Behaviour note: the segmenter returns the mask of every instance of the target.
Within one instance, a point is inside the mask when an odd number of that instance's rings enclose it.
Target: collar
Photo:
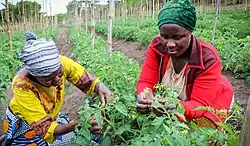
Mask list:
[[[202,50],[199,42],[197,38],[193,35],[191,36],[192,38],[192,46],[190,58],[188,62],[189,67],[192,68],[205,69],[203,62],[203,58],[202,60],[203,57]]]

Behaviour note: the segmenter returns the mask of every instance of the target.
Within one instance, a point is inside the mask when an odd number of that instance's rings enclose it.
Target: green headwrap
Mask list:
[[[162,25],[167,24],[175,24],[179,25],[192,32],[194,30],[196,22],[196,13],[195,8],[189,0],[170,0],[169,2],[165,3],[165,4],[161,11],[159,12],[158,17],[158,27],[160,28]]]

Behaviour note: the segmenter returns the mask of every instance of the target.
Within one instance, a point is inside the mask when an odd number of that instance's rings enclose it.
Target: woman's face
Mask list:
[[[61,79],[64,73],[64,69],[62,65],[61,66],[57,71],[56,71],[50,75],[49,76],[41,77],[36,77],[37,81],[42,85],[46,87],[55,86],[61,85],[61,83],[62,79]]]
[[[191,32],[180,26],[176,24],[165,24],[160,27],[160,31],[161,43],[162,43],[164,47],[163,50],[160,50],[161,53],[165,53],[171,56],[179,57],[180,56],[187,50],[190,44],[191,38]]]

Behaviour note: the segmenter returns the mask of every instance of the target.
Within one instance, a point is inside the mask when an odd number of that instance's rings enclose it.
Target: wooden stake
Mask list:
[[[214,44],[215,40],[215,36],[216,28],[217,18],[219,14],[220,4],[220,0],[216,0],[216,11],[214,19],[214,24],[212,34],[212,39],[211,43]]]
[[[247,12],[248,6],[248,0],[246,0],[245,8],[245,12]]]
[[[12,41],[11,30],[9,22],[9,9],[8,0],[5,0],[6,8],[5,12],[5,16],[7,28],[8,35],[10,48],[10,54],[12,57],[12,51],[13,53],[12,48]]]
[[[154,16],[155,6],[155,2],[156,1],[152,0],[152,17],[154,20]]]
[[[3,11],[1,11],[1,14],[2,26],[4,30],[4,22]]]
[[[49,3],[50,7],[50,17],[51,25],[51,29],[53,29],[54,23],[53,25],[53,20],[52,11],[51,0],[50,1]]]
[[[75,21],[75,25],[78,29],[78,4],[76,0],[75,2],[75,15],[74,13]]]
[[[114,0],[110,0],[109,3],[109,18],[108,22],[109,20],[108,25],[108,40],[107,40],[109,48],[109,54],[110,58],[112,56],[111,51],[112,53],[112,20],[114,16],[115,9],[114,4]]]
[[[22,10],[22,16],[23,30],[27,29],[26,28],[26,24],[25,19],[24,13],[25,15],[24,10],[24,2],[25,1],[21,0]]]
[[[80,6],[80,10],[79,17],[79,24],[81,29],[82,19],[82,0],[79,1],[80,5],[78,6]]]
[[[88,14],[87,16],[88,9],[88,0],[85,0],[85,31],[88,32],[88,22],[87,24],[88,20]]]
[[[250,143],[250,98],[249,96],[247,107],[246,109],[244,121],[241,130],[242,128],[239,140],[239,142],[238,146],[248,146]]]
[[[95,22],[94,17],[95,19],[94,6],[94,0],[91,0],[91,39],[92,37],[91,45],[92,49],[94,47],[95,37]]]

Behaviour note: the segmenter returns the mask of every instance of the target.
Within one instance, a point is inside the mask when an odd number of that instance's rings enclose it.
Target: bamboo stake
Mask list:
[[[247,12],[248,6],[248,0],[246,0],[245,8],[245,12]]]
[[[87,6],[88,8],[88,0],[85,0],[85,31],[88,32],[88,22],[87,24],[88,20],[88,15],[87,14],[88,10]]]
[[[1,16],[2,24],[2,28],[4,28],[4,22],[3,11],[1,11]]]
[[[25,31],[26,27],[25,17],[24,14],[25,14],[24,11],[24,2],[25,1],[21,0],[22,10],[22,18],[23,28]]]
[[[75,25],[78,29],[78,5],[76,0],[75,2],[75,12],[74,10],[75,14],[74,13],[75,20]]]
[[[250,131],[249,133],[250,129],[250,97],[249,97],[247,106],[246,111],[245,117],[244,120],[242,127],[241,133],[240,135],[239,142],[238,146],[246,146],[250,144]]]
[[[5,12],[5,16],[7,28],[8,35],[10,48],[10,54],[12,57],[12,51],[13,53],[12,48],[12,43],[11,28],[9,22],[9,9],[8,0],[5,0],[6,8]]]
[[[155,2],[156,1],[152,0],[152,17],[154,20],[154,16],[155,6]]]
[[[91,39],[92,37],[91,45],[92,49],[94,47],[95,37],[95,24],[94,17],[95,19],[94,6],[94,0],[91,0]]]
[[[142,18],[142,0],[140,0],[140,4],[139,17]]]
[[[79,19],[80,27],[81,29],[82,19],[82,1],[80,0],[79,4],[80,2],[80,8]]]
[[[51,0],[50,1],[49,3],[50,7],[50,13],[51,25],[51,29],[53,29],[54,23],[53,25],[53,20],[52,11]]]
[[[55,15],[54,22],[54,27],[56,28],[58,24],[57,25],[58,21],[57,23],[58,19],[57,21],[57,15]],[[64,22],[63,21],[63,23],[64,23]]]
[[[13,7],[14,3],[13,0],[12,1],[12,27],[13,25],[11,32],[14,33],[14,32],[15,26],[14,28],[15,24],[14,17],[14,12]],[[14,35],[13,33],[12,35]]]
[[[160,8],[160,0],[157,0],[157,12],[159,12]]]
[[[212,39],[211,43],[214,44],[215,40],[216,26],[217,18],[219,14],[220,2],[220,0],[216,0],[216,11],[214,19],[214,23],[212,35]]]
[[[114,4],[114,0],[110,0],[109,5],[109,15],[108,30],[108,40],[107,40],[109,48],[109,54],[110,58],[112,56],[111,51],[112,53],[112,20],[114,16],[115,9]]]
[[[35,8],[34,13],[34,20],[33,24],[35,25],[35,30],[37,28],[36,24],[37,26],[37,17],[36,10],[37,12],[36,7],[36,5],[35,0],[33,1],[34,5],[34,10]]]
[[[43,8],[42,21],[42,26],[41,24],[42,28],[42,29],[44,33],[45,21],[45,16],[44,18],[45,12],[45,0],[42,0],[43,4]]]
[[[49,1],[45,0],[46,12],[46,18],[45,16],[46,19],[45,20],[46,28],[48,28],[48,2]]]

